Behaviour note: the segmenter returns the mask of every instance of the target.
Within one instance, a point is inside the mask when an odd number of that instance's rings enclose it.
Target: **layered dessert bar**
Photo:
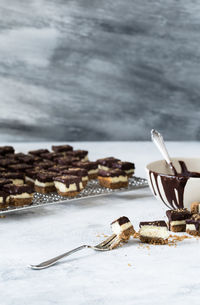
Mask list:
[[[54,178],[54,181],[56,189],[59,195],[63,196],[72,197],[77,195],[83,190],[83,186],[81,177],[77,176],[69,175],[63,175]]]
[[[191,212],[192,214],[196,214],[200,213],[200,202],[193,202],[191,205]]]
[[[28,169],[31,169],[33,166],[29,164],[21,163],[19,164],[12,164],[8,166],[8,169],[13,172],[24,172]]]
[[[170,210],[166,211],[166,214],[168,218],[169,222],[169,230],[175,232],[185,232],[186,228],[186,219],[187,219],[191,218],[192,214],[186,209],[180,209],[178,210]]]
[[[37,150],[33,150],[28,152],[30,155],[39,156],[45,153],[49,153],[49,150],[47,149],[39,149]]]
[[[84,187],[86,186],[89,179],[88,177],[88,173],[86,169],[80,168],[69,168],[68,170],[64,170],[63,169],[62,174],[67,175],[65,174],[70,175],[77,176],[81,177],[83,186]]]
[[[39,169],[27,169],[25,172],[25,180],[26,184],[33,186],[34,186],[37,174],[39,173]]]
[[[74,167],[82,168],[87,170],[88,174],[88,176],[89,180],[96,179],[98,176],[98,163],[96,161],[92,161],[80,162],[81,161],[74,163]]]
[[[13,154],[15,150],[14,149],[12,146],[1,146],[0,149],[0,155],[3,155],[4,156],[8,154]]]
[[[128,177],[130,177],[134,174],[135,168],[135,167],[134,163],[123,161],[125,162],[121,161],[116,161],[118,162],[115,162],[112,164],[112,168],[117,168],[122,170],[126,172],[124,173],[126,173]]]
[[[98,176],[98,180],[101,186],[108,188],[113,189],[125,188],[128,187],[128,178],[125,172],[119,169],[113,169],[108,171],[100,170],[99,171]]]
[[[200,236],[200,219],[194,220],[196,219],[189,219],[187,220],[186,221],[186,231],[188,234],[196,236]]]
[[[52,146],[52,150],[57,153],[60,152],[66,152],[74,150],[73,149],[73,147],[69,145],[57,145],[55,146],[56,145]]]
[[[114,234],[116,234],[120,240],[127,240],[131,237],[130,236],[135,234],[135,231],[132,224],[129,219],[125,216],[123,216],[119,218],[111,223],[111,228]]]
[[[11,180],[13,184],[18,185],[23,185],[25,181],[24,173],[20,172],[22,173],[18,172],[5,172],[0,174],[1,178],[3,178]]]
[[[98,166],[98,167],[100,170],[109,171],[112,167],[113,163],[116,163],[117,161],[121,161],[120,160],[113,157],[109,157],[100,159],[97,160]]]
[[[75,150],[67,152],[66,151],[66,155],[69,156],[77,158],[81,161],[83,162],[88,161],[88,151],[84,150]]]
[[[20,206],[31,204],[33,199],[33,191],[34,193],[33,187],[30,186],[25,184],[23,185],[6,184],[3,188],[5,192],[9,194],[9,205]]]
[[[168,242],[169,233],[167,225],[165,221],[159,220],[161,221],[144,222],[140,222],[139,239],[140,237],[141,242],[145,243],[156,244],[167,244]]]
[[[38,172],[36,176],[35,182],[35,186],[34,187],[36,192],[42,193],[44,194],[52,192],[55,192],[55,187],[53,178],[56,177],[56,172],[44,171],[45,170]]]
[[[0,209],[4,209],[8,207],[9,203],[9,194],[4,191],[0,189]]]

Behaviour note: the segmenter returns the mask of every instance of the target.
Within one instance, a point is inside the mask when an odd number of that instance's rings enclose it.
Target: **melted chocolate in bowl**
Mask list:
[[[155,196],[159,196],[165,204],[166,205],[166,201],[163,197],[160,190],[158,177],[159,178],[162,184],[165,195],[167,200],[170,205],[170,208],[175,209],[180,209],[184,208],[184,204],[183,199],[185,187],[187,182],[189,178],[200,178],[200,172],[197,172],[189,171],[184,161],[179,160],[178,162],[180,166],[182,172],[178,173],[175,168],[175,174],[164,174],[155,172],[151,170],[149,171],[149,175],[151,183],[152,188]],[[153,176],[156,186],[156,190],[155,188],[152,179]]]

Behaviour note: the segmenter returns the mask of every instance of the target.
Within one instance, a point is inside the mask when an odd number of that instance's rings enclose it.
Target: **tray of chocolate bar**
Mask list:
[[[22,153],[16,153],[12,146],[6,146],[0,147],[0,215],[20,211],[27,210],[54,204],[61,202],[73,201],[93,197],[111,194],[114,192],[130,191],[135,189],[147,187],[148,184],[146,179],[134,176],[135,164],[130,162],[122,161],[113,157],[104,158],[93,161],[89,161],[88,156],[88,151],[82,150],[74,150],[72,146],[68,145],[61,145],[57,146],[52,146],[52,151],[45,149],[41,149],[30,151],[26,154]]]

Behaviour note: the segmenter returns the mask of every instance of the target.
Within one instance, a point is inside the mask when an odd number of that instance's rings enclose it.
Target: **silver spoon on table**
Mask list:
[[[170,158],[169,154],[167,150],[162,136],[159,132],[154,129],[152,129],[151,132],[151,136],[152,140],[161,153],[163,157],[169,166],[172,171],[174,175],[177,175],[177,172]]]

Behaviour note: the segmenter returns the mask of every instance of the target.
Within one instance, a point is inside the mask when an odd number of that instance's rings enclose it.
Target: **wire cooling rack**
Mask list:
[[[100,185],[97,180],[93,180],[89,181],[85,189],[75,197],[63,197],[57,194],[58,193],[43,194],[39,193],[35,193],[33,201],[31,205],[26,205],[22,207],[9,207],[0,211],[0,215],[3,215],[19,211],[24,211],[55,204],[67,202],[71,201],[70,202],[87,198],[102,196],[114,193],[135,190],[140,188],[144,188],[148,186],[148,183],[146,179],[133,176],[135,177],[129,178],[129,183],[127,188],[115,189],[111,189],[100,186]]]

